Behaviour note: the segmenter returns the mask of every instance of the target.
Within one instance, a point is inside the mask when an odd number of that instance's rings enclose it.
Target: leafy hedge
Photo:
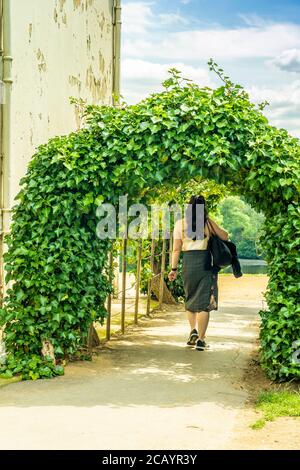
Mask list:
[[[23,378],[36,378],[61,373],[46,359],[35,360],[40,354],[43,338],[52,342],[57,360],[74,355],[85,344],[89,327],[94,320],[103,320],[105,316],[104,302],[110,287],[108,280],[107,263],[108,242],[99,240],[96,235],[96,207],[102,201],[116,203],[119,195],[127,194],[130,200],[145,201],[151,188],[166,183],[175,185],[199,176],[221,183],[232,182],[232,186],[254,207],[266,215],[263,240],[269,266],[270,278],[267,295],[268,311],[262,312],[261,342],[263,366],[272,379],[300,378],[300,364],[292,362],[293,342],[300,338],[300,311],[297,303],[299,290],[299,241],[300,237],[299,198],[299,141],[284,130],[270,126],[261,112],[263,105],[258,108],[250,102],[247,93],[239,86],[233,84],[211,63],[224,83],[217,89],[203,88],[182,79],[177,71],[172,68],[170,78],[164,82],[165,91],[150,96],[136,105],[116,108],[105,106],[86,106],[86,127],[67,136],[53,138],[45,145],[41,145],[31,161],[14,209],[11,233],[7,236],[8,252],[5,256],[7,281],[13,280],[0,315],[0,324],[5,326],[5,339],[8,361],[2,372],[13,374],[23,373]]]

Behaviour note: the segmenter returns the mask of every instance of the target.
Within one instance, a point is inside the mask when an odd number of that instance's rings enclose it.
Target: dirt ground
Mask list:
[[[250,426],[262,417],[262,413],[255,410],[255,402],[261,391],[278,391],[286,388],[294,389],[293,385],[285,384],[275,384],[268,379],[259,364],[259,342],[257,337],[255,346],[249,358],[248,363],[241,378],[240,386],[247,391],[248,396],[245,402],[245,405],[234,428],[233,438],[231,440],[228,447],[230,449],[270,449],[274,450],[283,449],[290,450],[299,449],[300,445],[300,418],[293,418],[283,417],[275,419],[273,422],[267,422],[263,429],[252,430]],[[238,287],[238,294],[239,302],[244,301],[261,301],[260,309],[267,307],[262,295],[259,299],[259,293],[266,291],[267,280],[267,276],[262,276],[244,275],[241,282]],[[236,281],[230,276],[221,276],[220,289],[220,296],[223,302],[231,299],[234,294]],[[256,322],[257,332],[259,327],[259,319],[257,318]]]
[[[267,422],[262,429],[252,430],[250,426],[263,416],[261,412],[255,410],[255,402],[260,392],[264,391],[280,391],[286,389],[295,390],[299,390],[299,385],[287,384],[275,384],[268,380],[259,365],[259,357],[257,349],[255,349],[247,367],[244,372],[243,383],[248,394],[248,397],[246,401],[239,420],[238,420],[234,429],[233,439],[231,440],[229,448],[240,449],[277,450],[283,449],[286,450],[298,450],[300,446],[300,418],[280,417],[271,422]]]
[[[267,276],[246,275],[237,280],[230,275],[220,276],[219,311],[212,313],[207,337],[210,347],[208,351],[199,352],[185,346],[188,328],[183,307],[167,308],[150,319],[141,320],[139,327],[132,328],[123,336],[115,337],[104,346],[92,362],[69,364],[65,376],[50,380],[15,383],[0,389],[0,449],[296,449],[300,441],[300,419],[281,418],[267,425],[261,430],[253,430],[249,427],[262,415],[254,410],[254,401],[260,391],[274,387],[263,374],[257,364],[258,311],[263,305],[261,292],[266,289]]]

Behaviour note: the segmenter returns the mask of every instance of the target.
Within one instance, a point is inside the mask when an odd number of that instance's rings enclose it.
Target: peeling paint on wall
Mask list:
[[[33,148],[34,142],[34,137],[33,139],[34,133],[34,126],[33,113],[31,112],[29,112],[29,123],[30,121],[29,138],[30,144]]]
[[[74,112],[75,116],[76,126],[77,130],[79,130],[81,126],[81,118],[80,111],[78,106],[75,106],[74,108]]]
[[[31,42],[33,28],[33,24],[31,23],[30,23],[28,28],[29,32],[29,42]]]
[[[73,2],[74,10],[75,10],[81,6],[82,0],[73,0]]]
[[[86,87],[91,91],[93,98],[94,99],[98,100],[97,94],[99,89],[99,81],[96,80],[94,75],[93,72],[92,66],[88,66],[90,67],[86,70]]]
[[[60,8],[61,13],[64,9],[64,6],[66,2],[66,0],[59,0]]]
[[[56,135],[63,135],[79,128],[82,123],[81,108],[69,105],[69,96],[79,98],[91,104],[112,104],[113,69],[112,0],[11,0],[12,18],[19,20],[11,24],[11,37],[14,56],[13,78],[14,82],[11,101],[12,123],[12,169],[14,176],[12,183],[12,206],[15,194],[19,191],[18,182],[25,174],[28,162],[36,147]]]
[[[102,17],[98,18],[98,22],[101,30],[103,32],[106,20],[105,17],[104,13],[102,11],[101,16]]]
[[[93,5],[94,1],[95,0],[86,0],[86,5],[85,6],[86,10],[91,6]]]
[[[57,24],[58,20],[58,14],[56,8],[54,10],[54,20]]]
[[[87,47],[89,51],[91,48],[91,37],[92,36],[88,35],[87,40]]]
[[[47,70],[47,66],[45,58],[41,50],[39,48],[36,54],[36,55],[38,62],[38,67],[40,72],[46,72]]]
[[[70,75],[68,80],[71,86],[77,86],[79,92],[80,94],[82,84],[81,80],[79,78],[72,75]]]
[[[101,79],[96,79],[96,78],[93,72],[92,66],[91,66],[87,69],[86,74],[86,86],[90,91],[92,95],[94,101],[100,101],[104,99],[107,94],[108,88],[107,77],[106,73]]]
[[[62,22],[65,25],[67,25],[67,14],[64,7],[65,7],[66,1],[67,0],[56,0],[54,11],[54,20],[57,24],[58,28],[60,28]]]
[[[33,130],[34,129],[30,128],[30,145],[33,146]]]
[[[105,61],[104,57],[101,52],[100,50],[99,52],[99,68],[102,74],[103,72],[104,74],[105,66]]]

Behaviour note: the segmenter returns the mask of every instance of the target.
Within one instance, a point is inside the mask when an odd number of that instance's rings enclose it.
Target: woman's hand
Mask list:
[[[168,275],[168,279],[171,281],[174,281],[177,277],[177,271],[175,271],[171,270]]]

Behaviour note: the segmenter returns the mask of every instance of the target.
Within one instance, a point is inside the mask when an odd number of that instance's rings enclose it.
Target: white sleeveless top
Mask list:
[[[182,251],[199,250],[205,250],[207,249],[208,241],[208,237],[204,235],[204,238],[201,240],[196,240],[194,241],[186,235],[186,230],[187,228],[185,219],[184,218],[176,221],[173,233],[174,239],[181,239],[182,241]]]

